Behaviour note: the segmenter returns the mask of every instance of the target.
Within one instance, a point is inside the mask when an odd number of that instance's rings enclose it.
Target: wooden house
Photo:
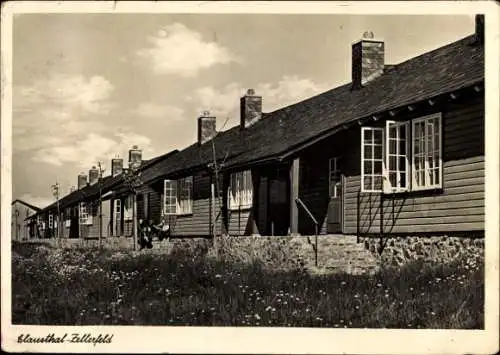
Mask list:
[[[238,192],[248,204],[247,214],[238,213],[239,225],[253,226],[245,234],[315,234],[317,228],[319,233],[371,234],[393,234],[473,232],[484,233],[484,50],[482,17],[478,15],[475,34],[401,63],[389,66],[384,63],[384,42],[366,38],[352,45],[352,82],[280,110],[267,114],[244,129],[245,146],[226,161],[225,171],[251,175],[251,198],[245,191],[245,176]],[[230,225],[235,222],[231,211],[226,218]],[[242,110],[242,123],[246,113]]]
[[[17,241],[27,240],[35,237],[36,229],[36,225],[32,223],[32,219],[30,217],[37,213],[41,209],[20,199],[15,199],[11,204],[11,239]]]
[[[199,118],[199,141],[181,152],[166,166],[159,165],[160,174],[149,182],[158,195],[162,191],[163,214],[169,221],[174,236],[204,236],[213,234],[213,227],[230,235],[341,234],[392,234],[474,232],[484,233],[484,50],[482,17],[478,16],[475,34],[398,64],[388,65],[384,62],[384,42],[365,38],[352,46],[352,82],[298,103],[270,113],[262,113],[262,98],[249,91],[241,100],[241,124],[225,132],[215,133],[215,119],[207,113]],[[213,161],[218,161],[219,181],[214,174]]]

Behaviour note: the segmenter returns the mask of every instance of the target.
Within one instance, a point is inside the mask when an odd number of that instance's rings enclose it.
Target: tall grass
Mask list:
[[[289,326],[293,327],[414,328],[483,329],[484,279],[483,266],[474,261],[457,261],[448,265],[432,265],[416,262],[397,270],[383,270],[373,276],[354,276],[345,274],[314,276],[303,271],[285,272],[274,272],[257,263],[250,265],[238,265],[219,262],[201,256],[176,253],[174,257],[147,253],[136,255],[99,250],[55,250],[40,246],[14,245],[12,276],[12,319],[14,324],[88,325],[203,325],[226,326]]]

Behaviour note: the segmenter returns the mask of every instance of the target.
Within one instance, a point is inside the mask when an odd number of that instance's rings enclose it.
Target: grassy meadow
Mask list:
[[[416,261],[398,270],[382,270],[374,275],[355,276],[343,274],[325,275],[312,275],[304,271],[282,272],[267,270],[262,264],[236,265],[215,261],[203,255],[188,255],[182,252],[169,255],[98,250],[57,250],[45,246],[12,244],[12,322],[16,324],[49,325],[183,325],[363,328],[423,328],[480,329],[484,327],[484,268],[481,262],[471,259],[459,260],[449,265],[431,265]]]

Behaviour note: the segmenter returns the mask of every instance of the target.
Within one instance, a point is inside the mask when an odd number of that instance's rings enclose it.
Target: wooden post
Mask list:
[[[211,222],[212,220],[211,226],[211,230],[213,241],[213,245],[216,256],[218,255],[218,251],[217,248],[218,248],[216,231],[215,222],[216,215],[215,210],[216,205],[215,202],[215,187],[213,182],[212,181],[211,188]]]
[[[132,221],[133,225],[133,238],[134,250],[137,250],[138,245],[137,244],[137,234],[138,230],[137,225],[137,194],[135,191],[132,196],[133,198],[133,217]]]
[[[295,200],[299,197],[299,167],[300,159],[296,157],[293,161],[290,167],[290,234],[294,235],[298,234],[298,207]]]

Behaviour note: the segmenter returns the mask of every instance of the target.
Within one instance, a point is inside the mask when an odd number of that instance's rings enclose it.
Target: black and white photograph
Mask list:
[[[11,2],[2,7],[2,323],[2,349],[12,351],[144,352],[329,353],[492,353],[498,351],[498,141],[498,9],[492,1],[431,3],[365,2],[286,3],[188,2],[47,3]]]

